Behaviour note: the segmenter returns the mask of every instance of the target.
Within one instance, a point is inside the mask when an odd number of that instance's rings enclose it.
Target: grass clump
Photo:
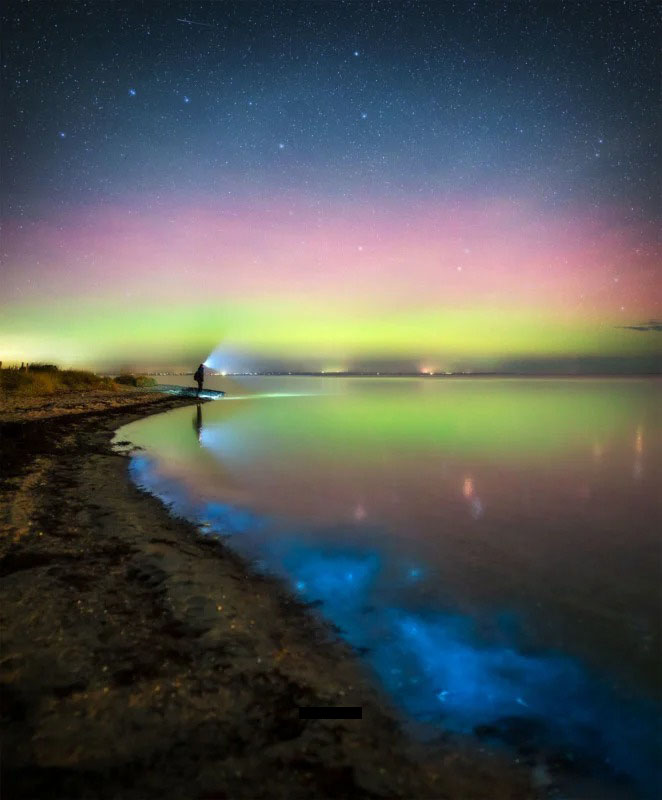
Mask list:
[[[131,386],[141,388],[151,387],[157,385],[156,379],[147,376],[139,375],[138,376],[130,374],[123,374],[114,378],[117,384]]]
[[[27,369],[31,372],[58,372],[59,368],[54,364],[40,363],[30,363]]]
[[[80,370],[60,370],[55,365],[37,364],[24,368],[16,368],[0,369],[0,391],[32,395],[48,395],[71,391],[82,391],[97,390],[116,391],[119,386],[110,378],[100,376],[88,371]]]

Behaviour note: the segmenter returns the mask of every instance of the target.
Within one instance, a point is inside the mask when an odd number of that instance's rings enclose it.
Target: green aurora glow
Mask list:
[[[449,368],[459,359],[572,356],[586,355],[654,358],[661,353],[658,334],[648,335],[618,326],[617,320],[601,321],[589,320],[578,314],[481,307],[476,308],[425,310],[395,313],[308,309],[295,302],[236,304],[208,303],[183,307],[152,306],[139,310],[89,300],[84,303],[15,307],[4,311],[0,327],[4,359],[13,359],[54,360],[64,364],[105,363],[120,359],[157,363],[174,363],[203,357],[220,344],[245,355],[262,354],[282,360],[310,357],[322,370],[329,360],[350,366],[354,358],[410,358],[420,367],[425,362],[438,371]]]

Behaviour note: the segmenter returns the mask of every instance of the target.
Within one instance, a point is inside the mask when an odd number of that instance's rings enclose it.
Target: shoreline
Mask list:
[[[139,490],[129,479],[127,457],[109,445],[116,428],[147,415],[194,403],[184,398],[137,394],[87,411],[83,399],[68,416],[57,415],[5,422],[0,447],[3,469],[0,493],[3,508],[0,559],[3,642],[0,671],[3,700],[4,758],[2,785],[7,798],[176,798],[439,798],[513,800],[536,797],[528,769],[505,756],[486,752],[468,738],[443,735],[424,745],[407,737],[397,713],[376,687],[354,653],[314,611],[293,597],[277,579],[260,575],[218,540],[203,538],[192,523],[173,517],[159,500]],[[361,705],[363,720],[298,720],[298,705]]]

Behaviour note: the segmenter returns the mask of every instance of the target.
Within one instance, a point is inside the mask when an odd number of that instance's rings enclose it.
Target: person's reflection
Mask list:
[[[196,406],[196,412],[193,423],[193,426],[196,432],[196,436],[200,444],[202,444],[201,438],[202,428],[202,404],[198,403]]]

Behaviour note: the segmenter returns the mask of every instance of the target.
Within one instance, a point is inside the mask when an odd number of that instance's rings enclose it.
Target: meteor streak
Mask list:
[[[190,25],[194,25],[206,27],[216,27],[211,24],[194,21],[187,19],[177,18],[176,21],[182,23]]]

